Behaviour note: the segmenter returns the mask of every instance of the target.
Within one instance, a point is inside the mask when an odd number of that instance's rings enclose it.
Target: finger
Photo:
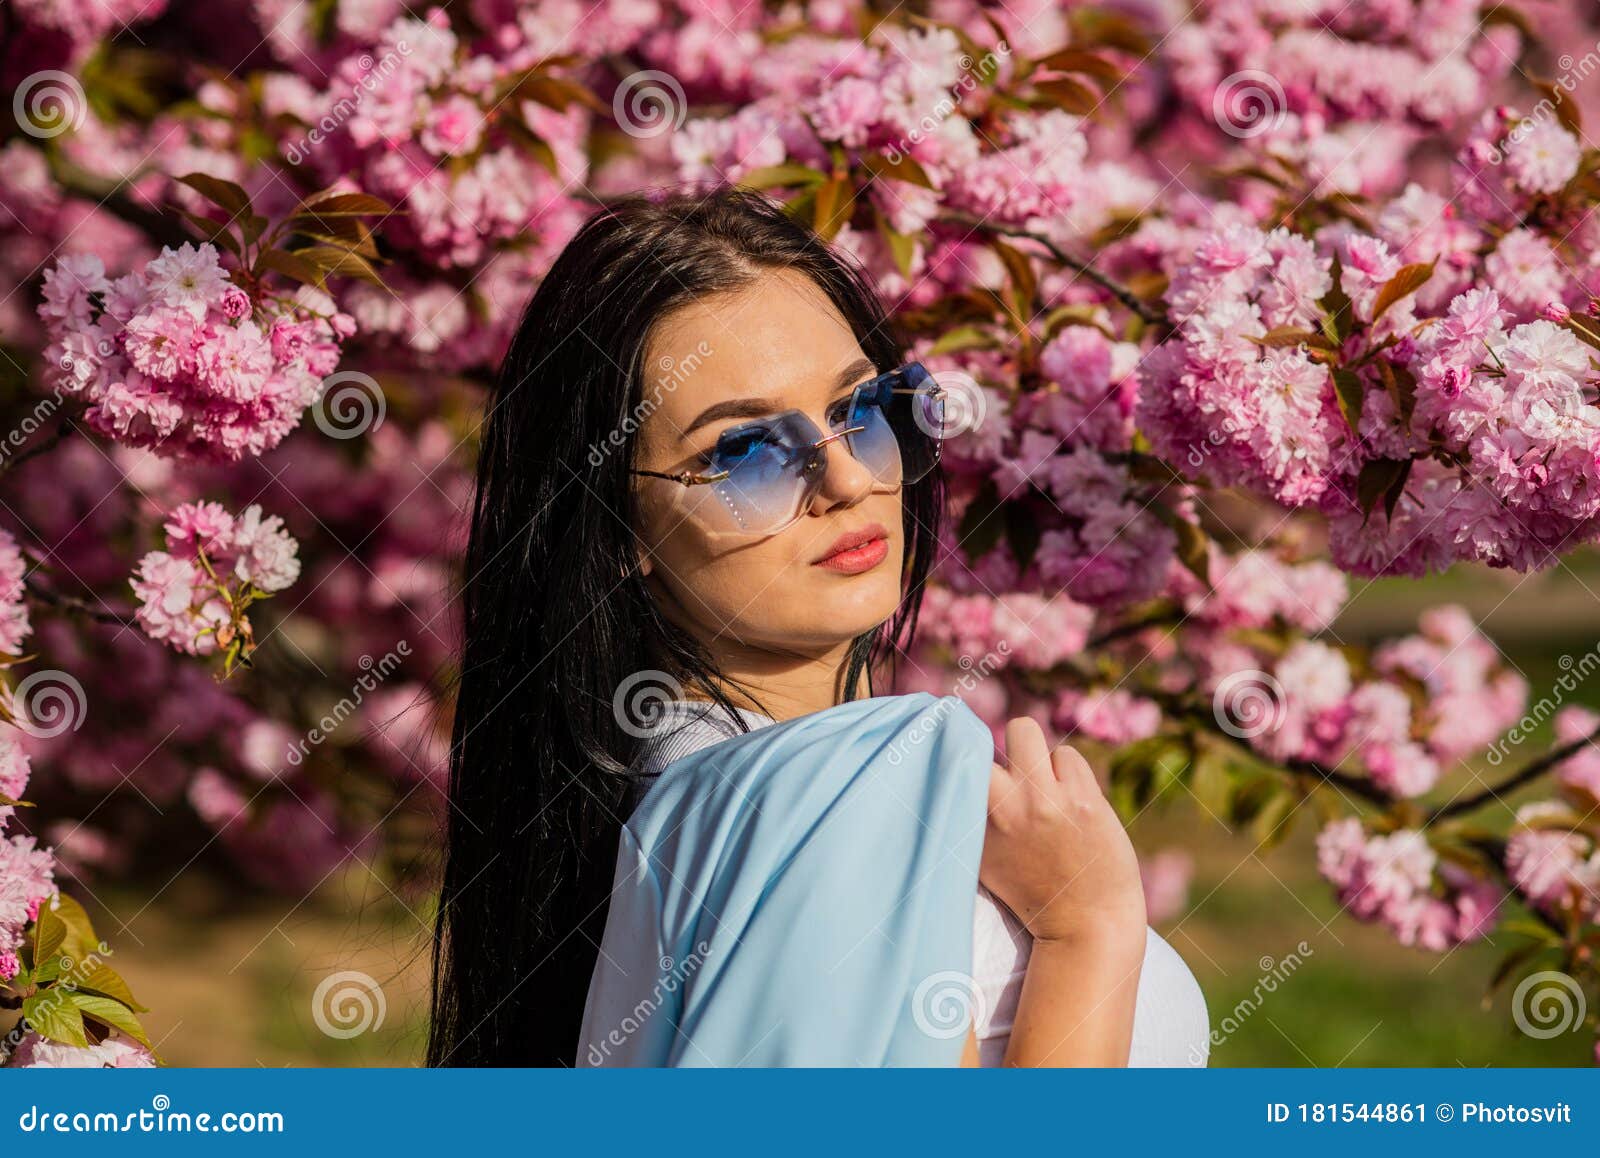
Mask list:
[[[1074,748],[1067,744],[1060,744],[1051,753],[1051,762],[1055,777],[1059,781],[1080,786],[1094,782],[1094,774],[1092,768],[1084,757]]]
[[[1017,717],[1006,724],[1006,757],[1013,776],[1025,781],[1047,782],[1050,777],[1050,760],[1048,743],[1038,722],[1030,717]]]
[[[1001,803],[1014,789],[1014,779],[1009,771],[1000,763],[993,763],[988,785],[988,811],[993,814]]]

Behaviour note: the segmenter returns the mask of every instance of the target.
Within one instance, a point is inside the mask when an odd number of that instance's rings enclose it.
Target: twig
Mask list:
[[[1046,249],[1056,261],[1078,272],[1112,295],[1129,310],[1148,324],[1166,326],[1170,324],[1164,313],[1154,310],[1134,294],[1131,290],[1094,267],[1090,262],[1073,257],[1049,238],[1022,228],[996,224],[965,213],[947,213],[940,216],[939,221],[969,226],[1005,236],[1032,241]]]
[[[1433,822],[1472,811],[1491,800],[1510,792],[1536,779],[1600,738],[1600,726],[1588,734],[1552,749],[1530,762],[1498,785],[1492,785],[1473,795],[1441,806],[1430,814],[1427,823]]]
[[[0,475],[7,473],[33,458],[46,453],[53,449],[77,429],[69,417],[63,416],[52,433],[42,440],[0,463]]]
[[[103,623],[124,627],[136,627],[132,620],[114,611],[95,606],[79,598],[58,593],[40,586],[31,575],[24,581],[28,592],[41,603]]]
[[[1108,645],[1152,627],[1181,623],[1182,616],[1178,612],[1168,609],[1162,609],[1122,623],[1090,638],[1087,643],[1087,648],[1094,649]]]

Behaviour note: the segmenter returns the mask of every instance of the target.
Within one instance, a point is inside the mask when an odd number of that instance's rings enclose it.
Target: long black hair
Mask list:
[[[586,995],[603,929],[638,741],[613,711],[613,695],[635,673],[659,670],[728,708],[727,683],[702,645],[664,618],[645,587],[633,532],[632,437],[646,381],[644,354],[654,326],[678,307],[786,268],[811,278],[846,319],[865,354],[882,370],[896,365],[902,353],[880,303],[860,269],[760,195],[723,191],[628,201],[602,209],[575,235],[546,275],[522,317],[490,399],[483,433],[463,591],[463,643],[451,745],[446,854],[435,942],[429,1065],[573,1065]],[[909,641],[936,546],[943,485],[937,471],[903,492],[906,595],[893,619],[854,641],[840,684],[844,698]]]

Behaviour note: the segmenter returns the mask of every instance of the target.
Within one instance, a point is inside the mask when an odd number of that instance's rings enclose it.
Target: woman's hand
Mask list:
[[[1065,743],[1050,752],[1041,728],[1032,718],[1017,718],[1006,724],[1006,765],[995,764],[990,781],[987,830],[980,868],[980,881],[1012,910],[1037,942],[1093,940],[1144,951],[1146,915],[1138,863],[1127,834],[1085,759]]]

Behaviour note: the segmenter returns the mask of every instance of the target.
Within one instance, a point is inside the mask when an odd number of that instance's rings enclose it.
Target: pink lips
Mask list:
[[[864,528],[841,535],[813,565],[849,575],[859,574],[872,569],[884,561],[888,552],[888,532],[881,524],[872,524]]]

